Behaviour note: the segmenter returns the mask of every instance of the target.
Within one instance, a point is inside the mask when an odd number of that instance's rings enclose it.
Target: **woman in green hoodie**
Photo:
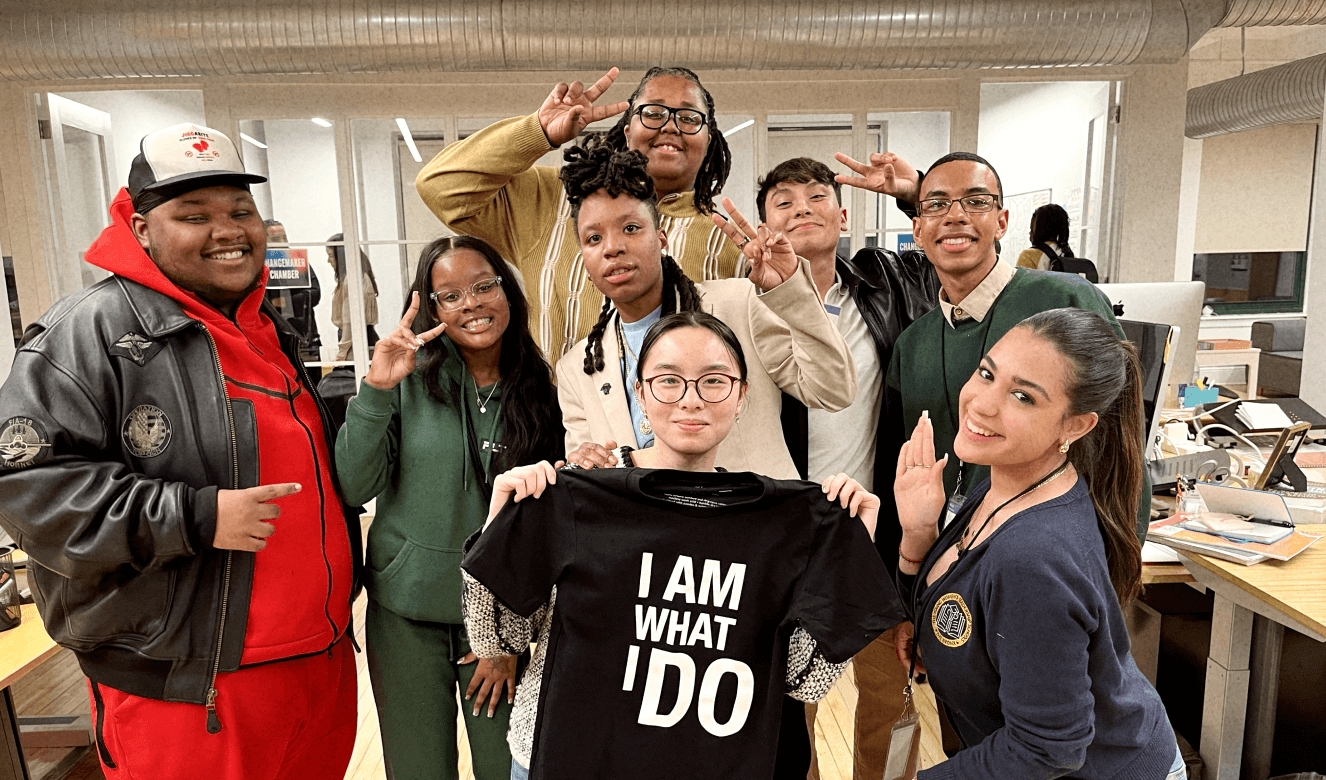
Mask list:
[[[514,466],[561,458],[563,431],[551,371],[529,333],[526,299],[499,253],[480,238],[461,236],[436,240],[422,251],[409,305],[397,329],[377,343],[369,370],[337,436],[337,469],[347,502],[358,505],[377,497],[376,515],[368,533],[367,618],[368,664],[378,712],[389,778],[457,778],[456,693],[464,695],[466,726],[476,780],[508,778],[511,758],[505,740],[516,675],[515,656],[475,660],[462,624],[460,563],[463,541],[485,522],[493,477]]]

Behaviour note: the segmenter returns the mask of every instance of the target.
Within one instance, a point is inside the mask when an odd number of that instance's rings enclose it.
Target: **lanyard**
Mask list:
[[[955,435],[959,430],[959,424],[957,406],[953,401],[947,376],[947,364],[946,333],[951,326],[946,319],[941,325],[941,376],[945,403]],[[958,472],[954,492],[948,503],[945,527],[953,520],[965,499],[963,492],[967,464],[958,458]],[[986,329],[983,335],[978,361],[986,354],[992,323],[988,320],[979,324],[984,325]],[[987,312],[987,318],[991,317],[993,312]]]

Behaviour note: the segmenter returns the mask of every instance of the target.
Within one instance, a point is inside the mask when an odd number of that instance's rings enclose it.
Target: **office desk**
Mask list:
[[[22,751],[17,717],[14,709],[10,686],[30,671],[57,653],[59,648],[46,632],[35,605],[22,606],[23,619],[20,627],[0,633],[0,712],[0,780],[27,780],[29,776],[26,761]]]
[[[1285,625],[1322,643],[1326,640],[1326,545],[1320,541],[1288,562],[1270,561],[1250,566],[1180,552],[1185,566],[1198,583],[1214,594],[1211,642],[1207,666],[1200,751],[1206,767],[1206,780],[1262,780],[1268,776],[1274,732],[1281,645]],[[1244,752],[1246,726],[1247,748]]]

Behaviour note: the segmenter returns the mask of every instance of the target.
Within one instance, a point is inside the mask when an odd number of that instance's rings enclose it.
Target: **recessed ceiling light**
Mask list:
[[[395,121],[402,134],[404,140],[415,162],[423,162],[422,158],[418,150],[409,128],[404,118],[397,118]]]

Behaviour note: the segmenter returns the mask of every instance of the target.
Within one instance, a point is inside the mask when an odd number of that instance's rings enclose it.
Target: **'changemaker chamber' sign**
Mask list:
[[[307,249],[267,249],[265,263],[270,270],[267,287],[273,289],[310,288],[311,283]]]

